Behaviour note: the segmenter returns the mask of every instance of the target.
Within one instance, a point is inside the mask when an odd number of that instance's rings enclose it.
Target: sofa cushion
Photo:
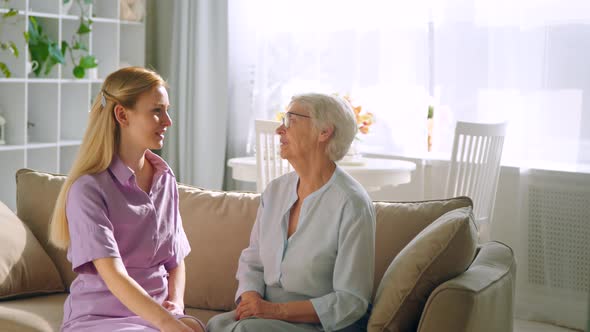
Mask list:
[[[64,291],[64,286],[56,267],[32,233],[7,206],[0,202],[0,242],[0,285],[0,299],[4,299],[44,293],[50,293]]]
[[[67,289],[76,276],[71,267],[71,263],[66,259],[66,251],[57,248],[49,243],[48,235],[48,231],[55,203],[61,187],[65,181],[66,176],[34,171],[27,169],[21,169],[16,173],[17,191],[17,213],[19,217],[31,230],[51,259],[55,264]]]
[[[8,301],[0,302],[0,331],[7,332],[11,331],[26,332],[55,332],[60,331],[60,327],[63,319],[63,305],[67,296],[66,292],[52,295]]]
[[[474,258],[477,244],[477,236],[471,207],[465,207],[448,212],[436,220],[417,235],[395,258],[388,268],[378,288],[374,306],[368,325],[369,331],[415,331],[418,325],[421,313],[430,294],[438,285],[458,275],[466,270]]]
[[[467,197],[458,197],[447,199],[411,202],[375,202],[376,218],[376,244],[375,267],[373,300],[379,284],[387,268],[400,251],[419,233],[426,227],[442,215],[452,210],[463,207],[469,207],[473,206],[471,199]]]
[[[179,185],[180,211],[183,221],[183,226],[189,240],[192,251],[185,260],[186,266],[186,281],[185,304],[190,307],[214,310],[230,310],[234,308],[234,298],[238,283],[235,277],[239,258],[242,250],[248,246],[250,233],[254,223],[259,203],[259,195],[255,194],[211,191],[183,185]]]

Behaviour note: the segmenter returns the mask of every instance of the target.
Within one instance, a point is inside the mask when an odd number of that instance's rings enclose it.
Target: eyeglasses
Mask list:
[[[290,126],[291,116],[294,115],[306,118],[311,118],[311,116],[309,116],[301,114],[291,112],[287,112],[282,118],[282,124],[285,128],[289,128]]]

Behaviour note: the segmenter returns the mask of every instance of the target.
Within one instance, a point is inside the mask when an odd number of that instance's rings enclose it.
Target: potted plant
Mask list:
[[[74,67],[73,72],[74,77],[79,78],[84,78],[87,69],[96,68],[98,65],[96,58],[90,54],[88,47],[85,43],[84,39],[91,30],[92,21],[88,14],[88,5],[92,4],[92,0],[75,0],[80,10],[79,27],[72,37],[70,43],[63,41],[61,46],[62,54],[68,53]],[[73,0],[63,0],[64,5]]]
[[[11,55],[18,58],[19,54],[19,51],[15,42],[11,40],[5,41],[2,39],[0,39],[0,54],[7,52]],[[0,38],[3,38],[3,27],[11,17],[15,17],[19,12],[15,9],[11,8],[5,13],[0,16]],[[4,61],[0,61],[0,70],[4,76],[8,78],[12,76],[12,72],[10,70],[8,66]]]

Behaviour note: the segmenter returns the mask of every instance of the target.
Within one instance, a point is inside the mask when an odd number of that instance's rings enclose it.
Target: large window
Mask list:
[[[377,121],[361,142],[364,147],[373,151],[412,154],[426,150],[426,120],[428,105],[435,104],[434,151],[448,152],[451,146],[455,121],[497,122],[507,120],[509,125],[504,151],[504,163],[552,169],[579,169],[590,162],[590,64],[590,5],[589,1],[487,0],[419,1],[230,1],[230,66],[235,84],[234,96],[240,98],[240,112],[249,111],[253,118],[271,118],[286,105],[293,94],[311,91],[350,94],[355,102],[374,114]]]

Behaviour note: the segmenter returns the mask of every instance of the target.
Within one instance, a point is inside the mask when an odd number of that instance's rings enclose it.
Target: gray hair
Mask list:
[[[291,104],[296,103],[300,104],[309,111],[313,125],[317,130],[321,131],[331,127],[333,128],[333,134],[326,148],[326,153],[330,160],[335,161],[342,159],[346,154],[358,130],[355,115],[349,103],[340,97],[323,94],[313,93],[296,95],[292,97]]]

